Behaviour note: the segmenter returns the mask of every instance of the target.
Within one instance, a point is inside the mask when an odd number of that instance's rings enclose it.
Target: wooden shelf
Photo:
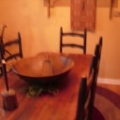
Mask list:
[[[65,7],[70,6],[70,0],[50,0],[53,1],[58,1],[56,2],[55,2],[54,6],[59,6],[62,7],[60,6]],[[109,7],[110,5],[110,1],[112,0],[97,0],[97,7]],[[118,5],[118,0],[114,0],[114,2],[113,7],[117,7]],[[47,6],[47,1],[49,0],[44,0],[44,6]]]

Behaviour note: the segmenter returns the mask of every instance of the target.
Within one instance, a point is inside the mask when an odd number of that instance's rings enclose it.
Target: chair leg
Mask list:
[[[4,75],[3,74],[2,68],[0,68],[0,76]]]

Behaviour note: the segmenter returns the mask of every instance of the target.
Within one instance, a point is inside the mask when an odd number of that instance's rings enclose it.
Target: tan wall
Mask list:
[[[34,55],[41,51],[51,51],[55,52],[59,51],[59,29],[61,25],[66,30],[70,30],[70,8],[68,7],[55,7],[51,9],[51,16],[49,19],[47,16],[47,10],[45,6],[44,8],[43,0],[1,0],[0,3],[0,26],[2,26],[2,24],[6,24],[8,27],[6,30],[6,32],[10,33],[10,36],[14,35],[16,31],[20,31],[22,36],[23,49],[25,57]],[[120,18],[115,18],[114,16],[112,20],[109,19],[109,8],[107,7],[98,7],[97,9],[96,22],[96,30],[93,34],[92,32],[88,32],[88,38],[87,53],[88,53],[92,54],[96,43],[98,42],[99,36],[103,36],[103,46],[101,63],[99,76],[105,78],[111,78],[120,79],[120,49],[119,51],[120,45]],[[115,8],[114,11],[120,11],[120,0],[118,8]]]

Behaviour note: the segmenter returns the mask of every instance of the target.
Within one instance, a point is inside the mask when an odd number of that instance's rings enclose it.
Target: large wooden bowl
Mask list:
[[[18,61],[14,64],[12,69],[14,73],[15,73],[21,78],[25,81],[29,83],[45,83],[58,82],[66,76],[72,68],[73,68],[74,64],[73,60],[72,60],[67,57],[61,55],[49,53],[42,53],[37,56],[28,58],[26,58],[22,59]]]

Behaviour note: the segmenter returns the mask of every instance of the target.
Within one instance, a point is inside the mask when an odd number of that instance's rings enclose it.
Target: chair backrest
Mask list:
[[[101,55],[103,40],[102,42],[102,37],[100,37],[99,42],[96,46],[95,48],[94,55],[92,60],[92,64],[91,64],[89,76],[91,76],[92,71],[94,70],[93,80],[91,88],[91,98],[89,108],[88,116],[89,120],[92,120],[93,110],[94,105],[95,95],[97,83],[98,76],[100,63]]]
[[[4,60],[4,54],[3,56],[4,52],[2,44],[3,42],[2,41],[2,37],[0,35],[0,64],[3,58]]]
[[[23,56],[22,49],[21,36],[19,32],[17,37],[19,37],[13,40],[7,41],[5,44],[2,38],[2,45],[1,45],[4,52],[4,57],[6,61],[10,60],[11,59],[17,59],[17,57],[18,57],[22,58]]]
[[[2,46],[2,38],[0,36],[0,68],[1,72],[0,75],[4,75],[4,78],[7,79],[7,75],[5,74],[7,74],[6,69],[6,65],[4,57],[4,52],[2,48],[1,50]],[[8,90],[8,86],[7,84],[7,88]]]
[[[90,74],[92,75],[90,78],[84,77],[82,77],[79,90],[78,100],[77,109],[76,120],[89,120],[87,119],[92,116],[88,116],[91,115],[89,113],[91,109],[92,111],[91,106],[92,101],[91,103],[92,97],[92,89],[91,89],[93,82],[93,78],[92,80],[93,75],[94,74]]]
[[[90,87],[91,95],[89,107],[88,116],[89,120],[92,120],[93,114],[93,109],[94,105],[95,95],[97,83],[98,78],[99,64],[99,60],[97,56],[93,56],[93,57],[91,65],[89,74],[89,78],[91,78],[90,82],[91,80],[91,89]]]
[[[4,40],[4,36],[2,32],[2,36],[0,38],[0,50],[1,50],[3,54],[1,55],[3,55],[2,57],[2,59],[3,57],[6,62],[7,63],[10,59],[11,61],[9,62],[12,62],[8,65],[7,69],[10,69],[11,65],[12,67],[13,61],[13,60],[17,60],[19,58],[23,58],[22,48],[21,37],[20,33],[18,31],[17,38],[15,39],[9,40],[8,39],[6,43]],[[2,75],[4,71],[3,72],[1,65],[0,68],[0,72],[1,70],[0,75]]]
[[[86,29],[82,32],[84,33],[67,32],[63,32],[63,28],[61,26],[60,31],[60,53],[64,52],[63,51],[63,47],[74,47],[82,49],[84,54],[86,54],[86,50],[87,38],[87,30]],[[82,38],[83,42],[83,44],[67,43],[64,43],[63,38],[64,37],[69,37],[67,36],[72,37],[78,37]],[[73,40],[74,42],[74,39]]]
[[[4,49],[2,45],[3,45],[3,39],[5,28],[8,26],[4,25],[3,25],[0,37],[0,42],[1,46],[0,50],[1,48],[3,52],[4,50]]]
[[[3,50],[1,44],[2,46],[2,39],[0,35],[0,76],[3,75],[2,66],[1,67],[3,57],[4,57],[2,53],[4,52],[2,52]]]
[[[85,116],[85,112],[84,114],[85,110],[84,112],[85,107],[87,92],[87,78],[85,77],[84,76],[81,80],[80,84],[79,87],[80,85],[78,99],[77,109],[76,113],[77,111],[76,115],[76,119],[74,120],[84,120]]]
[[[100,48],[99,49],[99,54],[100,52],[99,60],[101,57],[101,55],[103,43],[103,37],[100,37],[99,39],[99,43],[98,44]]]
[[[3,75],[4,76],[5,86],[6,86],[6,90],[9,90],[8,80],[6,68],[6,62],[4,58],[4,52],[2,48],[1,50],[2,46],[1,47],[2,43],[2,38],[0,36],[0,68],[1,72],[0,75]]]
[[[97,57],[95,56],[93,56],[93,58],[90,68],[90,73],[88,77],[82,77],[81,82],[79,86],[80,86],[79,90],[78,103],[77,109],[76,120],[92,120],[93,110],[95,95],[96,86],[97,80]]]
[[[97,69],[98,71],[97,72],[99,72],[100,61],[101,59],[101,55],[103,43],[103,38],[101,37],[100,36],[99,41],[95,48],[94,54],[97,58],[98,60],[97,64],[98,62],[97,66],[98,68]],[[99,73],[97,73],[97,74],[98,74]]]
[[[98,44],[96,46],[94,54],[99,58],[99,61],[101,59],[101,55],[103,43],[103,38],[101,37],[100,36]]]

